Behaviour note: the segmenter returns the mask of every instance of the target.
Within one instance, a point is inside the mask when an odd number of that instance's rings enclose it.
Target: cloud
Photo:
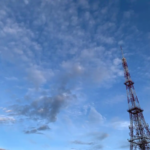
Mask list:
[[[0,124],[14,123],[15,123],[16,119],[15,121],[14,117],[2,116],[0,116]]]
[[[0,148],[0,150],[5,150],[7,149]]]
[[[37,67],[32,66],[34,67],[29,68],[29,77],[31,81],[37,85],[43,84],[47,82],[48,80],[49,74],[51,75],[55,74],[55,82],[52,86],[52,90],[50,91],[52,96],[47,95],[45,96],[41,96],[35,100],[34,101],[30,101],[25,105],[21,105],[16,104],[13,106],[14,114],[14,115],[23,116],[27,116],[32,119],[45,119],[51,122],[55,122],[58,114],[66,105],[69,102],[77,98],[76,94],[72,94],[74,93],[74,89],[78,86],[78,83],[82,83],[83,87],[85,85],[90,85],[94,83],[94,85],[99,86],[100,83],[104,83],[109,81],[113,81],[117,76],[117,71],[118,73],[120,69],[119,66],[119,59],[117,58],[113,59],[113,65],[114,63],[113,69],[109,62],[105,61],[101,55],[101,54],[105,53],[105,48],[103,47],[98,47],[94,49],[93,50],[89,49],[81,51],[79,56],[67,61],[63,61],[61,64],[61,69],[48,74],[46,73],[48,72]],[[100,123],[100,124],[104,121],[104,117],[93,108],[90,109],[88,120],[89,118],[90,123]],[[111,77],[114,75],[113,79]],[[108,57],[112,57],[111,55]]]
[[[93,145],[95,143],[91,142],[84,142],[76,140],[71,142],[74,144],[81,145]]]
[[[119,47],[120,46],[124,45],[124,41],[122,40],[121,39],[118,43]]]
[[[36,88],[40,88],[39,87],[47,82],[48,82],[49,79],[53,77],[52,76],[55,74],[50,70],[42,69],[38,68],[38,66],[33,66],[27,69],[28,79]]]
[[[45,96],[33,101],[32,101],[26,105],[15,105],[11,106],[13,111],[13,113],[11,113],[11,115],[16,116],[29,117],[30,119],[37,120],[41,119],[45,120],[49,122],[55,122],[57,118],[57,115],[61,109],[67,105],[67,101],[68,102],[75,98],[75,96],[70,92],[72,91],[62,90],[64,91],[60,91],[60,93],[56,93],[58,94],[51,97],[49,97]]]
[[[118,65],[122,63],[121,59],[117,58],[116,57],[113,61],[113,64],[117,66]]]
[[[34,128],[29,130],[25,130],[24,133],[29,134],[35,134],[33,133],[41,134],[40,130],[41,131],[51,130],[49,129],[51,128],[47,125],[43,125],[37,128]]]
[[[129,121],[125,121],[121,120],[118,118],[114,118],[111,122],[111,126],[115,129],[121,130],[128,129],[129,123],[130,125]]]
[[[104,14],[107,13],[108,9],[108,7],[104,7],[101,11],[103,15]]]
[[[94,141],[96,140],[101,141],[105,139],[109,136],[107,133],[97,132],[93,132],[86,134],[91,137]]]
[[[27,101],[22,100],[21,103],[14,104],[10,110],[12,110],[11,114],[15,117],[27,118],[32,120],[39,121],[39,120],[53,122],[57,120],[59,112],[63,111],[70,102],[77,98],[76,92],[74,89],[79,87],[79,85],[85,88],[89,86],[102,86],[104,87],[108,85],[111,86],[114,81],[121,75],[121,65],[120,65],[116,47],[117,37],[115,32],[116,24],[115,18],[117,18],[116,10],[117,2],[110,2],[108,6],[106,3],[105,8],[98,0],[91,4],[87,1],[75,1],[71,0],[68,4],[68,0],[62,0],[64,1],[56,0],[54,1],[50,0],[35,2],[37,1],[32,2],[25,0],[26,5],[17,0],[16,2],[12,3],[11,8],[9,3],[4,4],[6,9],[1,10],[0,13],[1,20],[0,27],[1,27],[0,38],[3,39],[0,44],[0,50],[3,62],[7,64],[7,62],[13,63],[18,70],[16,72],[23,74],[21,82],[26,78],[28,82],[33,84],[36,88],[44,90],[45,88],[50,89],[48,94],[35,94],[36,98],[31,94],[31,99]],[[100,124],[104,122],[104,118],[95,108],[91,108],[88,118],[90,122]],[[28,90],[30,85],[25,82],[24,85]],[[16,6],[22,10],[15,12]],[[10,12],[12,17],[8,17]],[[80,9],[85,11],[77,11]],[[105,21],[109,18],[109,21]]]
[[[76,140],[72,141],[73,144],[80,145],[86,145],[90,147],[91,150],[91,148],[96,149],[100,149],[104,147],[100,144],[98,144],[108,137],[108,134],[107,133],[97,132],[92,132],[87,134],[86,134],[84,138],[86,139],[88,136],[88,140],[86,142],[78,140]]]
[[[24,0],[24,3],[27,4],[30,2],[28,0]]]
[[[2,21],[3,33],[4,37],[8,37],[9,33],[11,35],[10,42],[8,41],[8,46],[6,47],[12,46],[12,52],[7,56],[5,52],[2,52],[4,57],[17,59],[15,56],[19,56],[20,63],[26,60],[31,63],[35,63],[35,58],[38,63],[45,53],[45,47],[47,51],[47,57],[51,58],[52,61],[54,61],[54,55],[48,47],[51,45],[56,52],[56,55],[60,57],[60,58],[65,57],[68,53],[72,53],[76,52],[75,54],[84,49],[88,49],[86,48],[91,47],[93,48],[98,46],[94,43],[96,41],[101,43],[98,45],[105,44],[111,44],[115,43],[115,39],[110,35],[106,27],[106,23],[110,26],[107,28],[111,28],[111,24],[116,24],[110,20],[110,22],[105,22],[105,17],[101,16],[100,19],[95,20],[93,19],[97,14],[93,14],[89,13],[91,8],[96,9],[101,12],[107,16],[108,14],[106,10],[113,10],[114,7],[110,6],[114,4],[109,2],[109,6],[99,10],[97,6],[101,3],[95,2],[94,6],[89,7],[90,5],[88,1],[81,2],[79,1],[75,2],[71,0],[69,4],[67,0],[61,1],[56,0],[55,2],[49,1],[40,1],[42,5],[39,5],[35,2],[31,3],[27,0],[23,0],[28,5],[23,5],[19,3],[16,5],[21,5],[22,11],[18,12],[18,15],[16,16],[13,10],[15,3],[10,7],[7,6],[8,10],[4,10],[3,17],[8,19],[9,8],[17,19],[13,18],[9,18],[9,22],[3,23]],[[19,17],[23,15],[24,11],[26,12],[26,7],[28,7],[28,13],[24,17],[22,24],[16,21]],[[83,7],[88,10],[82,12],[80,18],[78,15],[78,8]],[[97,25],[94,23],[100,23],[105,25],[98,26],[97,34],[93,34],[93,30]],[[30,25],[30,27],[24,18],[34,18]],[[87,29],[83,29],[82,27],[87,21]],[[37,26],[35,27],[42,29],[39,31],[37,31],[36,28],[32,28],[32,26]],[[32,12],[32,10],[34,4],[35,10],[36,11]],[[94,40],[91,39],[91,35],[94,35]],[[49,19],[49,14],[52,16]],[[40,14],[37,18],[37,14]],[[14,36],[17,38],[12,38]],[[64,9],[67,7],[68,9]],[[7,41],[8,39],[4,39]],[[101,32],[101,34],[98,33]],[[57,44],[54,43],[57,42]]]
[[[129,10],[129,11],[124,12],[124,17],[127,18],[127,19],[132,17],[134,13],[134,11],[133,10]]]
[[[67,61],[63,61],[62,66],[64,70],[63,69],[64,73],[66,71],[69,76],[70,74],[70,79],[72,80],[79,79],[77,80],[84,84],[88,84],[89,81],[91,83],[89,84],[101,85],[108,85],[103,83],[105,83],[109,81],[109,85],[111,85],[110,83],[115,80],[118,76],[122,76],[123,75],[123,71],[121,69],[121,60],[118,58],[111,58],[113,55],[113,53],[111,52],[106,51],[106,49],[105,48],[101,46],[102,47],[96,47],[93,49],[85,49],[80,52],[78,56],[73,58],[73,59]],[[110,59],[109,60],[105,59],[105,55],[106,57],[110,57]],[[74,78],[77,77],[79,78]]]
[[[108,137],[108,134],[104,133],[102,134],[100,134],[96,136],[97,135],[95,135],[98,140],[103,140]]]
[[[89,123],[94,124],[102,124],[104,122],[105,118],[93,107],[91,107],[90,110],[88,117]]]
[[[102,42],[109,44],[113,44],[114,42],[114,41],[113,37],[107,37],[101,36],[99,37]]]
[[[91,9],[89,2],[85,1],[82,2],[78,1],[76,3],[72,0],[71,0],[69,4],[67,0],[61,1],[56,0],[55,2],[49,1],[39,1],[42,3],[38,7],[36,2],[31,3],[27,0],[23,1],[29,6],[23,5],[18,2],[17,5],[21,5],[22,11],[18,12],[17,18],[9,18],[9,22],[2,22],[2,34],[5,38],[5,42],[7,43],[7,47],[2,46],[1,54],[5,61],[11,61],[16,63],[19,68],[20,64],[25,69],[28,76],[29,82],[32,82],[36,87],[48,83],[48,76],[52,76],[50,74],[46,76],[49,71],[41,68],[45,68],[49,65],[53,68],[62,69],[57,66],[62,64],[63,68],[65,63],[71,63],[75,70],[71,73],[78,73],[78,75],[84,79],[85,76],[88,81],[100,82],[104,80],[110,80],[110,76],[116,74],[116,72],[112,72],[116,69],[114,68],[120,68],[116,65],[112,70],[110,66],[111,62],[106,62],[104,57],[106,49],[102,45],[100,48],[98,45],[111,44],[115,43],[115,39],[109,35],[107,28],[111,27],[116,24],[113,21],[107,22],[107,27],[106,29],[105,18],[101,17],[96,21],[100,23],[104,22],[104,26],[99,26],[97,30],[97,34],[93,34],[93,31],[90,30],[96,27],[94,18],[93,20],[93,14],[96,18],[96,14],[89,13],[90,7]],[[97,2],[91,7],[98,10],[96,11],[102,11],[106,16],[108,15],[106,10],[111,10],[115,7],[110,6],[114,4],[109,2],[109,6],[102,10],[94,7],[101,3]],[[9,10],[10,9],[14,15],[15,13],[13,10],[14,5],[13,3],[12,8],[8,6],[8,10],[3,10],[2,17],[4,18],[8,18]],[[81,16],[77,15],[79,7],[83,7],[87,9]],[[86,30],[81,27],[85,24],[85,21],[92,24]],[[25,17],[22,23],[17,22],[18,17],[22,15]],[[30,27],[26,21],[25,22],[26,18],[34,18],[30,25]],[[29,14],[23,15],[25,10],[26,13],[26,7],[28,7]],[[40,32],[35,29],[37,28],[41,28]],[[51,66],[48,61],[48,60],[51,60]],[[32,10],[34,4],[35,11]],[[71,59],[67,59],[69,54]],[[97,46],[96,41],[100,42]],[[91,38],[91,35],[94,35],[94,38]],[[33,26],[37,26],[34,28],[30,28]],[[105,34],[100,32],[105,31]],[[53,48],[56,53],[53,53]],[[104,49],[102,54],[101,49]],[[50,7],[51,12],[48,11]],[[11,47],[11,53],[9,51]],[[66,7],[70,9],[65,9]],[[51,17],[48,15],[51,14]],[[81,59],[84,57],[84,60]],[[45,19],[50,18],[52,19]]]

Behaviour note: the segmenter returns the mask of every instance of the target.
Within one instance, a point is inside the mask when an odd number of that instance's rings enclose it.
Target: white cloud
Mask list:
[[[105,118],[93,107],[91,107],[90,110],[88,117],[90,125],[91,124],[102,124],[104,122]]]
[[[114,38],[112,37],[100,36],[99,35],[99,40],[105,43],[109,44],[113,44],[114,42]]]
[[[118,42],[118,45],[121,46],[124,44],[124,41],[122,40]]]
[[[7,110],[4,112],[8,113],[12,112],[12,110]]]
[[[24,0],[25,4],[28,4],[29,2],[29,0]]]
[[[101,10],[102,14],[106,14],[108,10],[108,7],[106,7]]]
[[[114,65],[120,65],[122,63],[121,59],[117,58],[116,57],[113,61]]]
[[[39,87],[47,82],[48,82],[49,78],[50,80],[54,74],[51,70],[41,69],[36,66],[34,66],[28,69],[27,70],[28,74],[28,78],[31,83],[33,83],[36,88],[40,88]]]
[[[129,18],[131,18],[134,13],[133,10],[129,10],[129,11],[124,12],[124,17],[128,19]]]
[[[38,11],[39,17],[34,17],[38,14],[34,13],[31,13],[30,17],[37,18],[33,21],[35,25],[41,27],[45,25],[40,34],[34,30],[31,30],[27,23],[23,21],[23,24],[19,24],[13,17],[6,24],[2,23],[2,34],[5,38],[5,42],[9,43],[8,44],[3,51],[4,47],[0,48],[2,49],[1,54],[3,58],[8,61],[15,61],[18,66],[22,64],[21,68],[26,66],[29,79],[35,86],[39,86],[47,82],[47,77],[46,76],[47,70],[41,69],[47,65],[49,60],[51,60],[51,64],[58,67],[61,63],[63,67],[68,63],[70,65],[70,69],[73,73],[77,72],[81,76],[85,75],[93,81],[98,84],[104,80],[110,80],[113,73],[115,75],[117,71],[120,72],[116,64],[111,70],[110,62],[105,54],[110,50],[106,50],[103,46],[99,47],[94,43],[99,42],[99,45],[107,44],[111,44],[115,43],[115,38],[109,34],[108,29],[114,27],[115,27],[115,22],[111,21],[109,22],[105,22],[104,16],[97,20],[94,20],[93,17],[88,9],[90,9],[89,4],[86,0],[84,1],[78,1],[76,5],[73,1],[68,4],[67,0],[61,1],[56,0],[55,2],[50,0],[48,1],[42,1],[42,3],[39,7]],[[82,13],[87,17],[79,17],[77,8],[81,6],[87,9],[87,11]],[[80,26],[86,22],[91,22],[93,26],[87,27],[88,33]],[[105,7],[101,10],[107,17],[109,13],[105,10],[114,9],[111,7],[112,3],[110,3],[109,6]],[[94,28],[95,23],[100,23],[104,22],[98,27],[96,35],[95,33],[94,35],[90,29]],[[56,53],[51,52],[51,48],[45,50],[45,45],[49,45],[51,43],[55,52]],[[66,61],[68,54],[74,54],[69,61]],[[5,9],[5,13],[1,13],[7,18],[7,12]],[[67,3],[70,7],[69,9],[65,9]],[[51,17],[49,17],[49,10],[51,10]],[[95,36],[91,41],[91,35]],[[52,45],[54,40],[57,44]],[[68,18],[73,18],[73,23],[72,21]],[[7,36],[10,37],[8,42]],[[47,40],[42,41],[42,38]],[[101,49],[104,49],[102,54]],[[49,20],[45,18],[52,18]],[[39,66],[40,67],[31,67],[34,66]],[[119,72],[116,76],[121,74]],[[46,58],[42,59],[43,63],[40,58]],[[38,41],[34,40],[38,38]],[[73,69],[71,67],[74,67],[74,72]],[[29,1],[24,1],[27,3]],[[72,29],[69,28],[70,25]],[[84,61],[82,60],[84,57]]]
[[[1,124],[6,123],[4,124],[9,123],[14,123],[16,121],[15,118],[6,116],[2,116],[1,114],[0,118],[0,122]]]
[[[130,125],[129,121],[125,121],[118,119],[120,118],[115,118],[111,121],[111,125],[114,129],[121,130],[128,129],[129,125]]]

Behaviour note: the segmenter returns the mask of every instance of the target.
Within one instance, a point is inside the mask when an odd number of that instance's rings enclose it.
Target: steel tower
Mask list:
[[[143,113],[143,109],[141,109],[139,101],[134,88],[134,83],[131,79],[130,72],[129,74],[127,62],[125,58],[124,59],[123,50],[122,52],[122,57],[123,55],[122,62],[122,63],[124,70],[125,83],[124,83],[126,87],[127,95],[128,105],[129,109],[127,110],[129,113],[130,120],[130,124],[129,128],[130,132],[129,134],[130,136],[130,140],[128,140],[130,143],[130,150],[150,150],[150,144],[149,146],[150,140],[150,133],[149,126],[145,121]],[[121,49],[122,51],[122,48]]]

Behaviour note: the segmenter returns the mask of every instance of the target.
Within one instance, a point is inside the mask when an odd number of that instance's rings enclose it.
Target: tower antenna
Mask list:
[[[124,83],[126,87],[127,93],[127,97],[128,105],[129,109],[128,110],[130,118],[130,124],[129,128],[130,132],[130,139],[128,140],[130,143],[130,150],[150,150],[150,131],[149,126],[146,122],[144,118],[143,111],[143,109],[141,109],[139,101],[135,91],[134,84],[134,83],[131,78],[128,68],[127,62],[123,55],[122,63],[124,70],[125,79],[125,83]],[[122,48],[121,49],[122,51]]]
[[[123,50],[121,45],[120,47],[122,54],[122,58],[124,58],[124,55]]]

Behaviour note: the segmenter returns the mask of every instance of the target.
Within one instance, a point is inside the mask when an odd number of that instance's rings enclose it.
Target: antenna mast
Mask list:
[[[122,54],[122,58],[124,58],[124,55],[123,50],[121,45],[120,47]]]

